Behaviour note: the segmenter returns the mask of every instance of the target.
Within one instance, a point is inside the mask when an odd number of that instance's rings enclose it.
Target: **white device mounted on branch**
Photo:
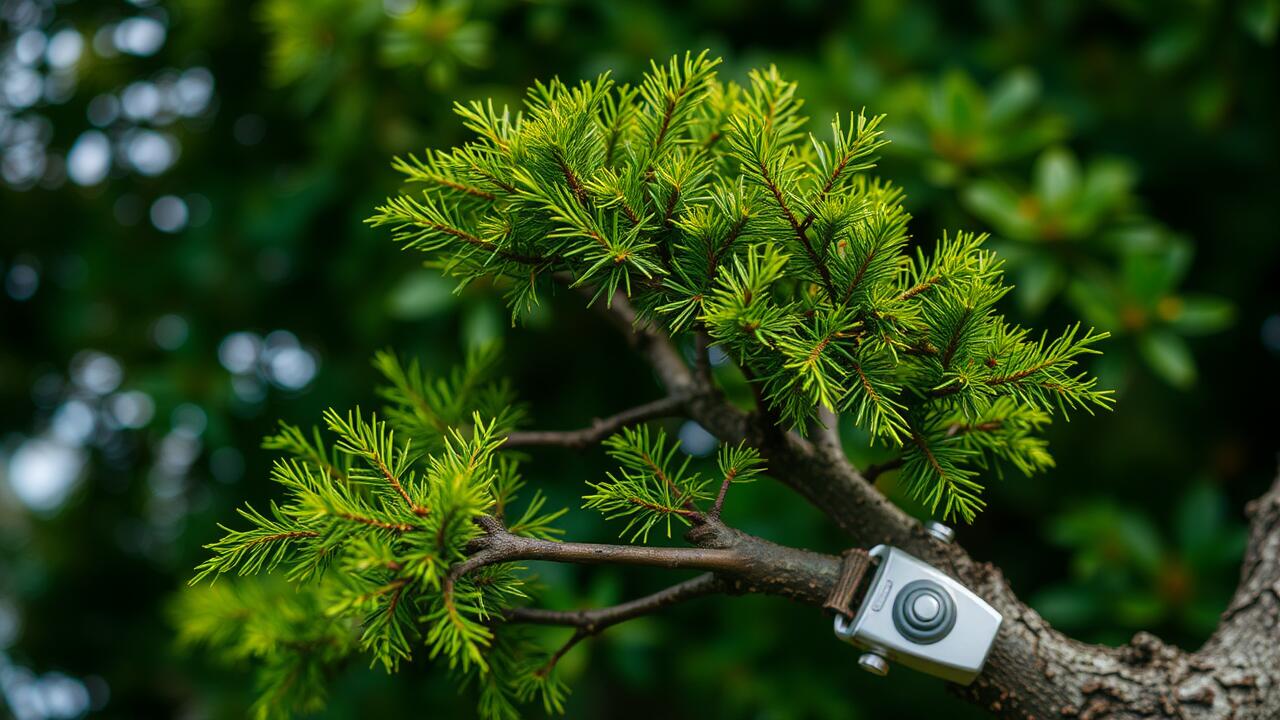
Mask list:
[[[970,684],[982,670],[1002,622],[1002,616],[980,597],[938,569],[895,547],[878,545],[868,553],[878,564],[873,580],[852,620],[846,615],[837,614],[834,624],[835,636],[867,651],[858,659],[861,668],[878,675],[887,675],[890,660],[961,685]],[[938,522],[927,525],[931,534],[946,542],[950,541],[954,531]]]

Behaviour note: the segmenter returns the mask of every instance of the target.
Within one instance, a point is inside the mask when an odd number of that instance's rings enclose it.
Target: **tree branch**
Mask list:
[[[811,423],[810,434],[815,445],[824,452],[833,455],[839,454],[843,457],[843,450],[839,432],[839,416],[829,408],[821,406],[818,408],[816,422]]]
[[[716,498],[709,514],[713,518],[720,518],[729,487],[732,483],[736,473],[731,469],[723,479]]]
[[[469,545],[467,559],[454,565],[445,576],[442,588],[446,603],[451,602],[457,580],[485,566],[522,560],[535,560],[577,564],[613,564],[710,571],[719,579],[721,591],[738,593],[749,592],[782,596],[820,606],[839,574],[840,558],[775,544],[730,528],[715,518],[705,518],[689,530],[685,537],[694,547],[658,547],[548,541],[511,534],[493,517],[482,517],[478,523],[485,532]]]
[[[1250,504],[1251,534],[1240,585],[1217,630],[1199,651],[1189,653],[1167,645],[1148,633],[1139,633],[1124,647],[1090,646],[1058,632],[1019,599],[998,568],[972,558],[961,546],[944,544],[926,533],[921,524],[887,499],[828,442],[811,443],[792,432],[781,432],[757,415],[747,415],[716,394],[707,394],[689,402],[689,416],[725,443],[747,442],[760,450],[773,476],[818,508],[862,548],[880,543],[898,546],[949,574],[989,602],[1005,619],[984,670],[971,686],[955,689],[962,696],[1003,718],[1227,718],[1270,720],[1280,716],[1280,647],[1275,628],[1280,627],[1280,478],[1260,500]],[[787,580],[777,581],[782,566],[773,566],[774,580],[766,591],[820,605],[838,570],[838,559],[820,555],[788,567]],[[682,363],[677,371],[662,354],[650,360],[669,389],[689,381]],[[770,576],[739,567],[734,573],[716,573],[746,587]],[[929,278],[903,294],[908,297],[928,290],[937,279]],[[710,520],[690,530],[689,538],[718,525]],[[665,339],[649,328],[647,342],[661,348]],[[893,465],[870,470],[877,475]]]
[[[537,608],[514,608],[506,613],[506,622],[546,625],[555,625],[576,627],[589,635],[597,634],[611,626],[664,608],[684,601],[726,591],[727,585],[713,573],[704,573],[693,578],[648,595],[608,607],[574,610],[553,610]]]
[[[875,483],[882,474],[902,467],[904,463],[904,458],[900,456],[884,462],[867,466],[863,472],[866,479],[869,483]]]
[[[694,332],[695,343],[694,347],[695,367],[695,376],[699,384],[706,387],[712,387],[712,376],[710,356],[710,348],[711,340],[704,326],[699,325]]]
[[[502,531],[487,535],[473,542],[474,553],[450,571],[449,577],[455,580],[468,573],[485,566],[519,560],[541,560],[577,564],[604,564],[649,566],[673,569],[690,569],[731,571],[737,568],[740,558],[732,551],[715,548],[660,547],[550,541],[515,535]]]
[[[537,672],[542,675],[550,672],[564,655],[582,640],[600,633],[612,626],[659,610],[683,601],[725,591],[725,584],[712,573],[706,573],[643,597],[612,606],[587,610],[562,611],[533,608],[516,608],[506,612],[505,621],[513,623],[572,626],[576,630]]]
[[[648,322],[640,320],[633,306],[622,291],[617,291],[606,306],[597,305],[609,320],[621,331],[631,344],[650,364],[669,393],[674,394],[678,391],[698,387],[695,378],[668,335]]]
[[[620,429],[649,420],[680,415],[688,399],[686,393],[672,395],[629,409],[608,417],[595,419],[589,427],[571,431],[528,431],[511,433],[504,444],[504,448],[517,448],[537,446],[551,446],[578,449],[597,444]]]
[[[1221,627],[1198,653],[1185,653],[1141,632],[1126,646],[1115,648],[1081,643],[1052,628],[1019,598],[997,568],[971,558],[960,545],[945,545],[926,534],[920,524],[880,494],[851,466],[792,433],[773,437],[746,426],[748,442],[758,443],[772,475],[797,491],[842,528],[858,547],[882,543],[895,545],[940,568],[984,598],[1006,618],[984,670],[974,684],[956,691],[1001,717],[1154,718],[1280,718],[1280,647],[1272,630],[1280,624],[1280,481],[1253,506],[1253,536],[1245,563],[1245,577]],[[734,410],[721,408],[724,417],[693,417],[707,428],[735,428]],[[735,443],[742,437],[728,432],[721,439]]]

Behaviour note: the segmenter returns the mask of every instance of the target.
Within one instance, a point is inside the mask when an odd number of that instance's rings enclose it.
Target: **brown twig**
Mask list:
[[[507,611],[505,621],[513,623],[564,626],[576,628],[574,632],[537,673],[543,677],[550,672],[564,655],[582,640],[600,633],[612,626],[634,618],[653,613],[670,606],[688,600],[725,591],[728,585],[711,573],[706,573],[643,597],[611,606],[586,610],[575,610],[565,611],[534,608],[518,608]]]
[[[445,580],[446,594],[458,578],[480,568],[494,564],[519,560],[542,560],[578,564],[610,564],[710,570],[730,572],[740,567],[741,557],[732,550],[718,548],[658,547],[550,541],[514,535],[503,529],[487,534],[475,542],[476,552],[451,569]]]
[[[897,457],[881,463],[871,465],[865,468],[862,473],[868,482],[875,483],[882,474],[902,467],[904,461],[904,457]]]
[[[450,568],[441,586],[446,606],[452,608],[456,584],[463,577],[486,566],[523,560],[583,564],[606,564],[710,571],[726,583],[727,591],[781,595],[820,605],[838,573],[839,559],[826,555],[777,545],[729,528],[717,519],[708,518],[693,527],[686,536],[694,547],[659,547],[549,541],[510,533],[496,518],[485,516],[476,521],[485,533],[468,545],[469,557]]]
[[[505,617],[507,622],[529,624],[568,626],[584,629],[591,634],[595,634],[611,626],[630,619],[654,612],[660,609],[686,600],[726,591],[728,585],[711,573],[705,573],[648,595],[608,607],[574,610],[554,610],[538,608],[517,608],[508,610]]]
[[[723,479],[716,498],[709,514],[712,518],[720,518],[727,492],[737,473],[736,468],[730,468]]]
[[[680,415],[689,398],[685,392],[677,395],[672,395],[623,411],[611,416],[594,420],[589,427],[570,431],[528,431],[511,433],[504,444],[504,448],[515,448],[547,446],[577,449],[588,447],[598,443],[622,428],[655,419]]]
[[[349,513],[338,513],[337,516],[341,518],[349,521],[395,532],[399,534],[416,531],[421,529],[420,527],[406,523],[392,523]]]

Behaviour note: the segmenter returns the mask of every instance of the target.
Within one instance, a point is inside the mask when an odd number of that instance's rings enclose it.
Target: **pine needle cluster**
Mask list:
[[[547,656],[517,630],[499,641],[491,627],[507,608],[525,600],[527,579],[514,564],[494,565],[459,580],[450,597],[441,590],[448,568],[466,557],[466,545],[481,533],[474,520],[482,514],[507,520],[511,533],[546,539],[560,534],[553,522],[564,510],[547,511],[540,492],[520,503],[524,483],[514,458],[495,452],[521,415],[505,382],[493,379],[496,345],[472,351],[465,364],[445,377],[435,378],[389,353],[378,353],[373,363],[386,379],[378,393],[388,402],[384,415],[327,411],[322,432],[283,424],[263,445],[283,453],[270,472],[286,498],[263,511],[246,504],[239,512],[243,529],[223,528],[225,536],[208,546],[213,555],[198,567],[192,585],[227,574],[260,575],[278,580],[214,584],[188,593],[177,610],[184,641],[209,643],[236,658],[256,659],[263,693],[254,710],[259,718],[288,717],[320,706],[330,674],[359,654],[390,672],[417,654],[440,659],[463,681],[478,680],[488,717],[513,717],[515,703],[543,693],[547,702],[558,705],[564,691],[554,677],[531,682],[522,668]],[[492,419],[485,419],[472,408],[492,409]],[[283,594],[279,579],[293,586]]]
[[[826,133],[810,135],[796,87],[772,67],[751,73],[745,86],[718,80],[715,60],[702,53],[655,64],[639,87],[617,84],[607,75],[571,86],[555,80],[532,87],[520,111],[477,102],[456,109],[476,138],[460,147],[396,161],[407,182],[405,192],[387,200],[369,222],[390,228],[403,246],[421,251],[464,284],[481,276],[499,279],[517,320],[546,293],[563,284],[592,289],[594,302],[609,303],[617,292],[625,293],[644,317],[676,335],[702,330],[757,384],[771,412],[786,426],[803,429],[823,406],[850,417],[877,442],[902,449],[901,483],[934,512],[971,521],[982,506],[977,471],[1001,459],[1026,472],[1047,465],[1047,457],[1027,458],[1026,441],[1043,422],[1027,421],[1027,414],[1105,408],[1112,400],[1076,364],[1105,334],[1077,328],[1039,337],[1005,320],[996,307],[1007,291],[999,258],[983,247],[984,236],[962,231],[945,235],[928,250],[914,249],[900,190],[868,174],[882,145],[881,116],[835,117]],[[950,431],[958,421],[979,429],[962,435]]]

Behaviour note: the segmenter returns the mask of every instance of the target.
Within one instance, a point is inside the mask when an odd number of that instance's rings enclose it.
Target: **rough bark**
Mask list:
[[[1272,720],[1280,716],[1280,629],[1280,479],[1248,509],[1253,523],[1240,586],[1217,631],[1201,650],[1189,653],[1168,645],[1148,633],[1138,633],[1128,645],[1116,648],[1082,643],[1053,629],[1018,597],[997,567],[974,559],[960,546],[940,543],[859,475],[836,447],[807,442],[793,434],[771,438],[763,430],[750,437],[752,425],[725,409],[703,405],[698,421],[731,438],[741,431],[764,450],[771,474],[788,484],[840,526],[859,547],[882,543],[898,546],[948,572],[988,601],[1006,618],[985,670],[974,684],[957,692],[1004,718],[1254,718]]]
[[[893,544],[939,567],[986,599],[1005,619],[985,669],[971,686],[954,688],[958,694],[1004,718],[1187,718],[1280,719],[1280,479],[1260,498],[1249,505],[1251,533],[1238,588],[1216,631],[1200,650],[1188,652],[1166,644],[1149,633],[1139,633],[1125,646],[1109,647],[1079,642],[1056,630],[1019,599],[998,568],[971,557],[959,544],[943,544],[924,532],[922,525],[889,501],[848,462],[828,412],[806,438],[779,430],[768,419],[739,411],[708,387],[705,379],[691,372],[667,337],[637,321],[625,298],[615,298],[610,315],[629,331],[634,347],[645,355],[669,393],[689,398],[685,408],[689,416],[727,443],[745,439],[763,452],[771,475],[791,487],[846,532],[854,546]],[[732,531],[715,522],[693,528],[688,540],[699,547],[729,547],[753,561],[711,569],[738,591],[766,592],[821,606],[838,572],[838,557],[787,549]]]

